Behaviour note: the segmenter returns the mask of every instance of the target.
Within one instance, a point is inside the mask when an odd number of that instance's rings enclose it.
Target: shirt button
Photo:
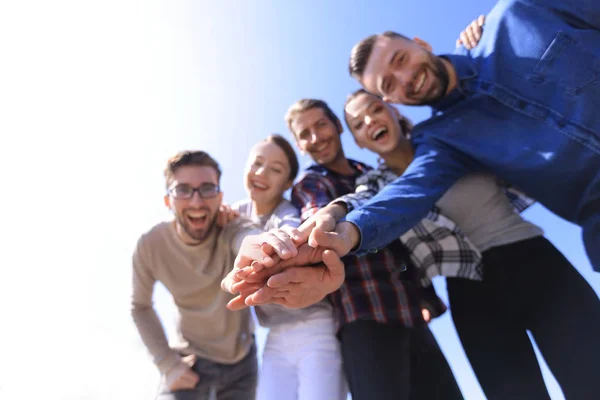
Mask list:
[[[378,251],[378,249],[374,248],[372,248],[368,250],[370,253],[377,253]]]

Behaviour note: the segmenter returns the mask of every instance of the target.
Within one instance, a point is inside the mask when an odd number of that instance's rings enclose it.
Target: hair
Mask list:
[[[361,40],[352,48],[349,63],[349,74],[354,78],[360,80],[363,75],[376,42],[380,37],[395,38],[401,38],[410,40],[408,37],[392,31],[387,31],[383,33],[371,35]]]
[[[168,159],[166,168],[164,170],[164,175],[167,187],[168,187],[173,179],[173,176],[180,167],[187,166],[206,166],[214,168],[217,174],[217,180],[220,181],[221,171],[218,163],[207,153],[203,151],[181,151]]]
[[[288,161],[290,167],[289,180],[294,181],[299,171],[299,162],[295,151],[291,144],[283,137],[278,134],[271,134],[263,141],[270,143],[272,143],[279,147],[284,153]]]
[[[353,100],[360,95],[364,94],[372,96],[377,98],[381,100],[385,104],[389,104],[383,101],[381,97],[377,95],[371,93],[362,88],[361,88],[349,94],[344,105],[344,119],[347,126],[351,133],[354,135],[354,133],[348,119],[348,116],[345,110],[348,104]],[[402,136],[409,137],[411,130],[412,132],[413,125],[412,121],[403,115],[401,113],[398,121],[400,125]]]
[[[292,128],[292,124],[293,120],[297,115],[312,109],[322,109],[326,116],[338,129],[341,134],[341,123],[339,119],[327,103],[322,100],[316,99],[300,99],[290,107],[286,113],[285,118],[288,128],[292,135],[296,136],[296,134]]]

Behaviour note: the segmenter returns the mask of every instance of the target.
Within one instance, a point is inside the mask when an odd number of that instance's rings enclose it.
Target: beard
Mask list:
[[[209,223],[205,227],[197,229],[192,227],[187,220],[185,216],[179,215],[177,217],[177,222],[186,235],[195,241],[201,242],[205,240],[209,235],[212,231],[216,222],[216,214],[214,215],[208,215],[207,218],[210,218]]]
[[[423,99],[418,105],[425,105],[429,106],[436,103],[442,99],[446,94],[448,88],[449,82],[449,76],[443,63],[440,58],[430,53],[429,57],[430,61],[428,67],[430,71],[435,79],[437,85],[436,86],[437,90],[432,94],[428,97]]]

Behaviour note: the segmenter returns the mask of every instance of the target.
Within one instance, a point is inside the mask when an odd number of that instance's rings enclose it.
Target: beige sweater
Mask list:
[[[181,371],[184,365],[180,353],[193,354],[201,358],[220,363],[229,364],[236,363],[247,354],[252,343],[253,323],[248,310],[233,312],[226,309],[226,304],[233,296],[221,289],[220,282],[231,269],[242,241],[246,235],[260,233],[260,229],[247,219],[240,218],[222,228],[216,228],[208,239],[195,247],[183,243],[177,234],[173,222],[164,222],[155,226],[139,239],[133,258],[133,274],[132,315],[141,337],[162,374],[168,374],[176,369]],[[170,346],[152,303],[153,288],[156,281],[160,281],[172,294],[179,313],[177,336]]]

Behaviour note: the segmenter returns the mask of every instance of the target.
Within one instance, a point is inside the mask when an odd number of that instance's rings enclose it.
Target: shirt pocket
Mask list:
[[[588,87],[597,83],[600,69],[600,60],[580,45],[572,38],[564,32],[558,32],[535,66],[533,75],[531,79],[538,82],[547,81],[554,81],[562,88],[566,94],[573,95],[578,95]]]

